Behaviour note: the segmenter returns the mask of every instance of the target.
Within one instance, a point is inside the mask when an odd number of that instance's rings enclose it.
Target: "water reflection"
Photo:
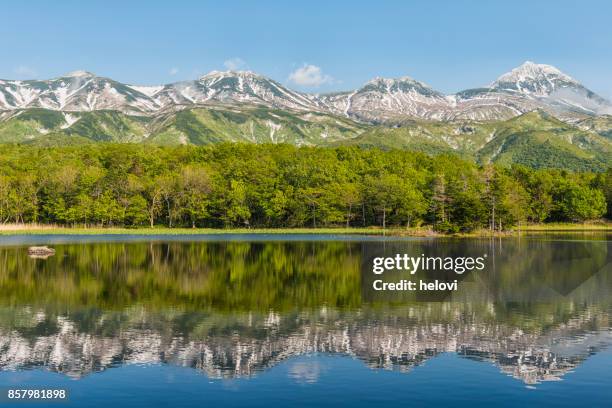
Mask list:
[[[361,284],[362,242],[170,242],[75,244],[55,245],[56,255],[45,260],[28,258],[24,246],[0,248],[0,369],[15,370],[41,367],[77,378],[123,364],[162,363],[191,367],[213,378],[249,377],[293,356],[314,353],[336,353],[353,356],[374,369],[408,371],[441,353],[451,352],[467,358],[497,365],[500,371],[530,384],[559,379],[612,342],[612,276],[609,241],[560,241],[540,239],[504,240],[503,245],[485,240],[459,241],[409,241],[402,243],[409,252],[482,252],[484,247],[496,260],[484,271],[466,276],[456,293],[443,301],[423,302],[409,297],[399,302],[363,301]],[[300,383],[316,382],[322,368],[315,363],[293,367],[290,374]]]

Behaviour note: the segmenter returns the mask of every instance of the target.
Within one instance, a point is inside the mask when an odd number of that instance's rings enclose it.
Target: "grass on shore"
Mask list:
[[[557,223],[535,224],[522,225],[516,229],[520,231],[549,231],[553,232],[558,231],[612,231],[612,222],[602,222],[600,223]]]
[[[170,228],[162,226],[129,228],[121,227],[101,227],[97,226],[85,227],[71,227],[51,225],[0,225],[0,235],[103,235],[107,234],[116,235],[190,235],[213,234],[350,234],[373,235],[382,235],[384,232],[389,233],[389,228],[385,231],[381,228]]]
[[[55,225],[31,224],[5,224],[0,226],[0,235],[101,235],[105,234],[120,235],[191,235],[214,234],[296,234],[365,235],[412,236],[422,237],[433,236],[446,236],[443,234],[434,232],[430,227],[419,227],[411,228],[399,227],[383,229],[379,227],[323,228],[231,228],[224,229],[204,228],[170,228],[161,226],[129,228],[119,227],[102,227],[96,226],[86,227],[82,226],[76,227],[70,227]],[[454,234],[458,236],[486,236],[495,235],[503,236],[514,235],[520,232],[560,232],[601,231],[612,231],[612,223],[583,224],[579,223],[552,223],[546,224],[522,225],[512,231],[508,231],[492,233],[487,229],[475,231],[470,233]]]

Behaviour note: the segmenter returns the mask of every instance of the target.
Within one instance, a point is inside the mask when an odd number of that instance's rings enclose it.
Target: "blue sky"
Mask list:
[[[483,85],[526,60],[554,65],[604,96],[612,98],[612,3],[608,1],[346,1],[172,1],[59,1],[2,3],[0,31],[0,78],[50,78],[81,68],[127,83],[151,85],[195,78],[212,70],[224,70],[228,67],[256,71],[300,90],[321,92],[356,88],[375,76],[395,77],[408,75],[447,93]]]

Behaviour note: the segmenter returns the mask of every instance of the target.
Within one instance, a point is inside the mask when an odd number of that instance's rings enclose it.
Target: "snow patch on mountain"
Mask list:
[[[66,129],[73,125],[75,123],[80,119],[80,116],[70,113],[63,113],[64,121],[65,119],[65,124],[61,126],[61,129]]]
[[[164,88],[164,86],[163,85],[159,86],[144,86],[128,85],[128,86],[136,91],[148,96],[151,97],[153,96]]]
[[[69,77],[67,78],[74,77],[95,77],[95,74],[92,73],[87,71],[81,70],[77,70],[68,73],[63,76],[64,77]]]

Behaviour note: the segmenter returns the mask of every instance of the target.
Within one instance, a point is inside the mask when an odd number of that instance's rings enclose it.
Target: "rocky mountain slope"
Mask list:
[[[257,105],[220,105],[212,107],[195,107],[178,110],[165,110],[151,116],[131,115],[109,110],[86,112],[63,112],[37,108],[4,113],[0,118],[0,143],[67,144],[87,142],[150,143],[175,145],[180,144],[202,145],[220,142],[276,143],[289,143],[297,145],[319,145],[354,138],[371,127],[345,118],[317,112],[279,110]]]

